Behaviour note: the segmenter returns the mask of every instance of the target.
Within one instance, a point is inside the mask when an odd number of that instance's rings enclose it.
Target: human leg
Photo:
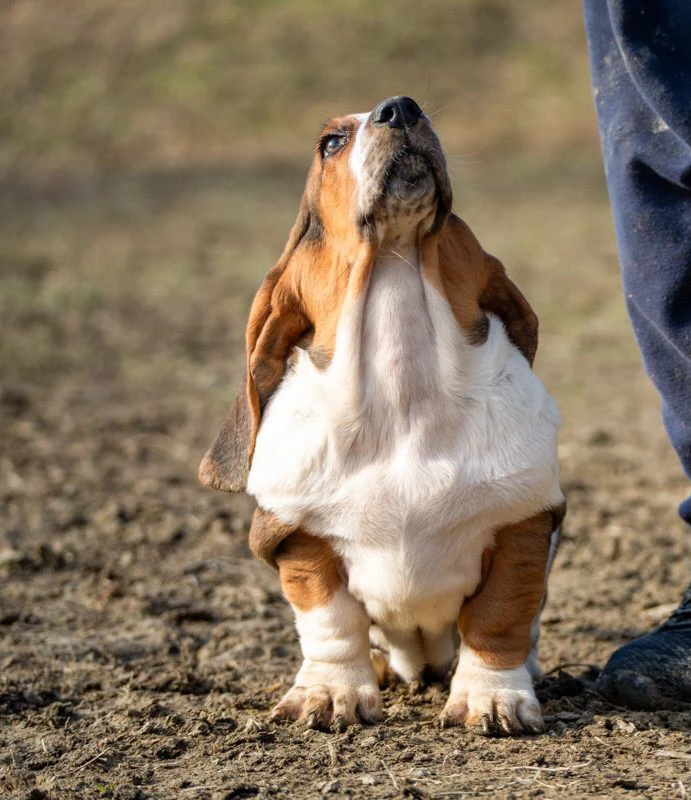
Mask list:
[[[681,0],[585,0],[585,15],[595,99],[608,187],[612,204],[627,307],[647,371],[661,395],[665,426],[687,476],[691,477],[691,114],[691,6]],[[647,708],[663,705],[670,699],[691,700],[691,590],[671,618],[661,628],[621,648],[611,657],[599,681],[600,690],[618,703]],[[679,513],[691,525],[691,497],[680,504]]]

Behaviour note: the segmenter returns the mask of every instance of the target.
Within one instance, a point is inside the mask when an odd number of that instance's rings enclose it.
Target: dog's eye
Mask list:
[[[343,134],[330,134],[323,138],[321,142],[321,155],[325,158],[333,154],[342,148],[347,143],[347,136]]]

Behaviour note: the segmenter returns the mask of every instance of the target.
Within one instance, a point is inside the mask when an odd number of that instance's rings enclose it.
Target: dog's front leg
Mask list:
[[[529,659],[535,638],[535,626],[545,594],[552,533],[561,520],[562,512],[556,509],[535,516],[520,523],[503,528],[496,533],[493,547],[486,555],[483,566],[483,580],[479,590],[463,604],[459,618],[459,626],[462,638],[458,665],[451,684],[450,696],[441,717],[443,726],[460,725],[480,728],[484,733],[501,732],[509,733],[538,732],[544,728],[540,706],[533,689]]]
[[[338,559],[328,542],[297,530],[281,543],[275,556],[283,592],[293,607],[304,660],[293,685],[272,712],[272,720],[304,720],[309,727],[326,728],[332,724],[340,730],[359,720],[369,723],[379,720],[382,715],[380,694],[370,657],[369,640],[369,619],[363,606],[348,592],[341,575]]]

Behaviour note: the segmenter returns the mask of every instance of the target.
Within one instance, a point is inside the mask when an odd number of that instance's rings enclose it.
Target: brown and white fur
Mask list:
[[[540,731],[543,723],[532,682],[539,673],[535,652],[541,607],[564,508],[557,467],[558,409],[531,368],[537,345],[537,318],[498,260],[485,253],[467,226],[451,212],[451,193],[443,152],[427,117],[408,98],[390,98],[371,113],[333,119],[322,131],[298,216],[282,256],[257,292],[247,327],[247,380],[199,471],[203,483],[228,491],[247,490],[258,502],[250,537],[251,550],[277,568],[284,593],[294,610],[304,661],[293,686],[273,711],[274,719],[302,719],[317,727],[379,720],[383,710],[369,642],[372,635],[388,654],[390,669],[407,682],[445,673],[459,654],[442,723],[515,733]]]

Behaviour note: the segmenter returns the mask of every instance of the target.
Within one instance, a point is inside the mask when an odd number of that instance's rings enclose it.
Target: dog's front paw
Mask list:
[[[493,669],[483,665],[470,651],[462,652],[459,665],[452,682],[450,696],[441,715],[442,727],[461,726],[477,730],[485,735],[504,734],[538,733],[545,730],[539,703],[533,690],[531,677],[525,665],[510,669]]]
[[[359,721],[369,724],[379,721],[383,717],[381,697],[374,672],[371,666],[363,667],[305,661],[297,677],[294,685],[274,708],[271,714],[271,721],[304,721],[309,728],[328,729],[333,726],[338,732]]]

